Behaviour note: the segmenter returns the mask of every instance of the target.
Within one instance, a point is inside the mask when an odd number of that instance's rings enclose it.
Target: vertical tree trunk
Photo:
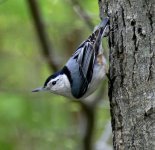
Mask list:
[[[110,17],[110,23],[113,27],[114,31],[110,33],[109,39],[110,55],[110,66],[109,71],[110,75],[109,88],[109,95],[111,110],[114,150],[155,150],[155,0],[115,0],[105,1],[99,0],[101,19],[103,16],[103,12],[108,10]]]

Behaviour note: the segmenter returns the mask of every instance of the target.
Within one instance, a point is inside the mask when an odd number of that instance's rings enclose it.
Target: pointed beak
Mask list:
[[[31,91],[34,92],[44,91],[46,89],[43,87],[39,87]]]

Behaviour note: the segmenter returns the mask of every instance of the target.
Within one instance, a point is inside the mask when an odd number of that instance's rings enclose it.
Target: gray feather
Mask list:
[[[94,65],[97,55],[99,54],[99,50],[101,43],[102,38],[104,31],[105,28],[108,23],[109,19],[107,18],[103,20],[103,21],[99,26],[99,28],[92,33],[93,34],[89,36],[87,40],[82,43],[77,49],[70,59],[68,61],[66,65],[68,69],[69,69],[71,74],[72,80],[73,81],[71,85],[71,91],[74,97],[79,98],[81,98],[85,93],[86,92],[90,82],[91,82],[92,78]]]

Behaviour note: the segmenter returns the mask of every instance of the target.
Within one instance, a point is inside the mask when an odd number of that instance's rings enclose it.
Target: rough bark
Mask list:
[[[114,149],[117,150],[155,150],[155,0],[115,0],[105,1],[99,0],[101,19],[107,10],[110,16],[110,23],[112,28],[113,26],[114,31],[110,33],[109,39],[110,55],[109,60],[110,58],[109,74],[110,78],[109,83],[109,95],[111,111]]]

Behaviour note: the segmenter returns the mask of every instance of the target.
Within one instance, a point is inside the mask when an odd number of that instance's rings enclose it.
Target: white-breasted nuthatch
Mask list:
[[[79,46],[75,52],[71,57],[63,68],[59,71],[48,77],[44,84],[44,86],[35,89],[31,92],[47,91],[68,97],[73,98],[79,99],[83,99],[85,98],[94,92],[105,75],[106,71],[106,60],[104,56],[103,57],[102,41],[102,37],[106,36],[108,31],[107,30],[109,27],[109,19],[108,17],[103,20],[91,35]]]

